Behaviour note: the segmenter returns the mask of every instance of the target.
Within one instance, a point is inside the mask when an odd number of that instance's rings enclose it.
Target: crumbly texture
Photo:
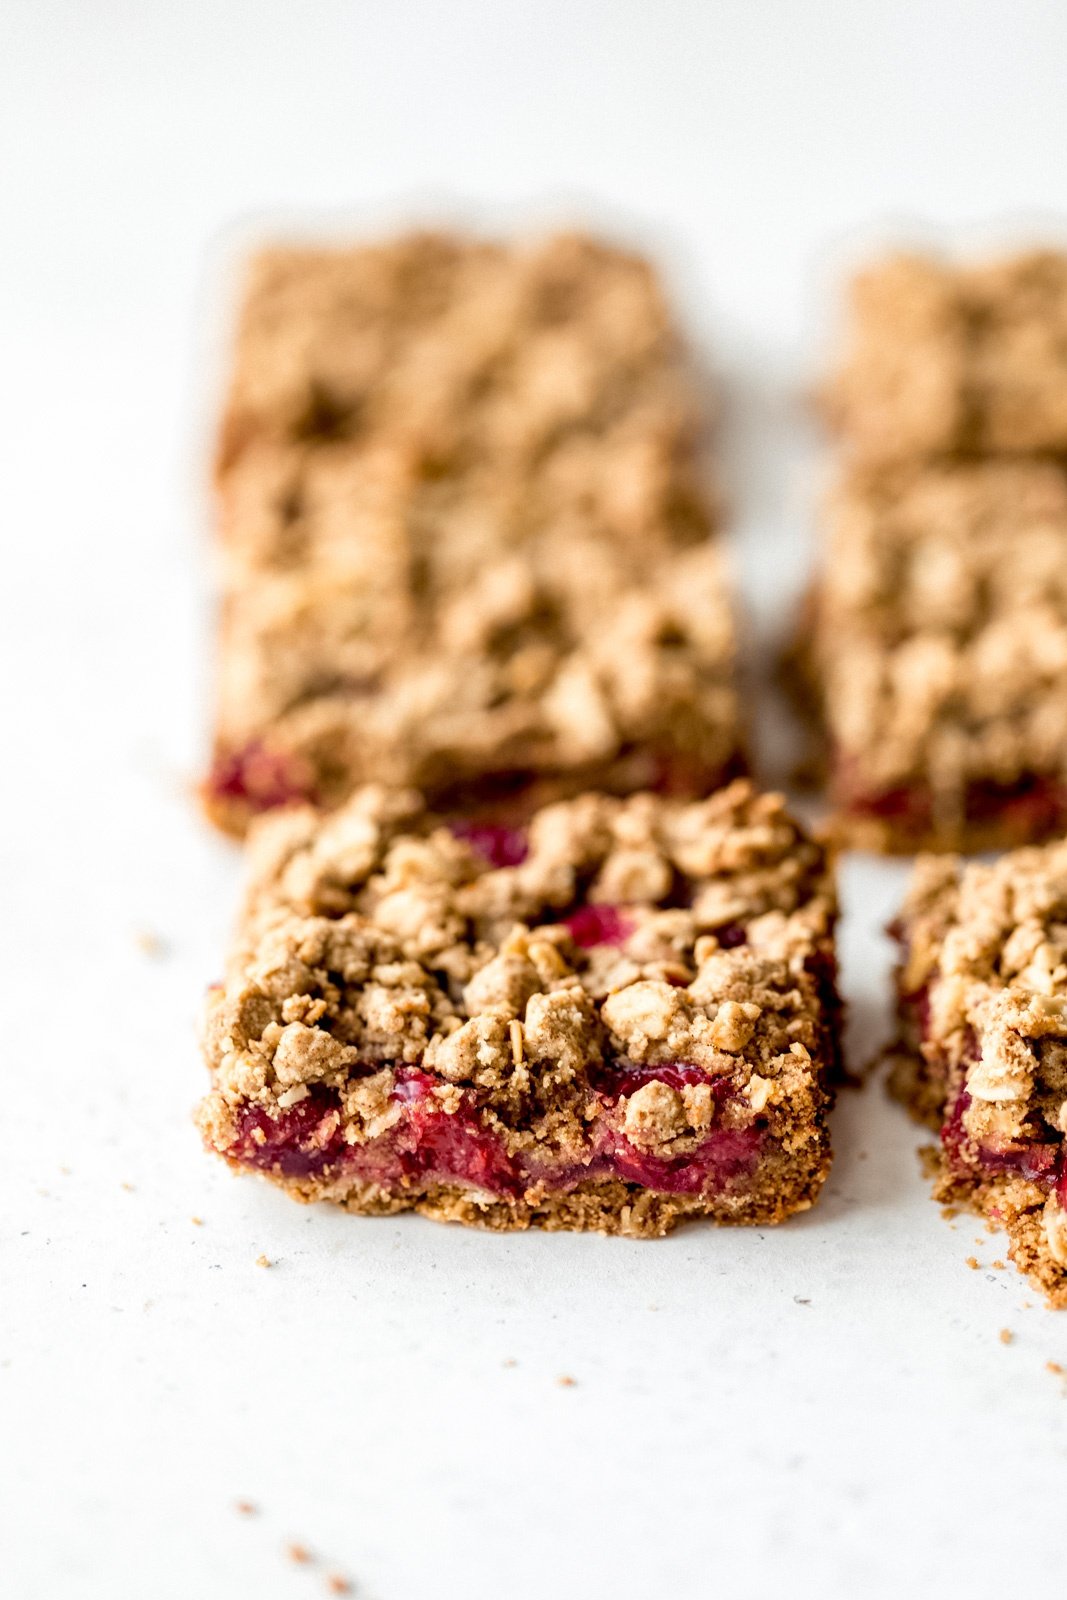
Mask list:
[[[330,807],[363,781],[417,786],[448,806],[460,795],[476,805],[520,787],[551,795],[593,787],[702,793],[742,766],[731,615],[721,553],[708,543],[718,515],[701,459],[707,418],[651,270],[643,260],[574,235],[517,248],[422,234],[359,250],[268,250],[252,264],[219,458],[222,594],[220,681],[213,772],[203,791],[211,816],[235,832],[258,810],[302,796]]]
[[[850,470],[829,500],[827,549],[802,647],[825,733],[832,791],[842,831],[850,844],[905,852],[918,848],[972,850],[1010,846],[1053,835],[1067,827],[1067,470],[1049,461],[995,461]]]
[[[369,1214],[415,1209],[436,1217],[498,1228],[541,1226],[656,1235],[688,1215],[720,1221],[773,1222],[813,1203],[830,1163],[827,1113],[835,1075],[837,1028],[833,935],[836,901],[826,853],[788,815],[780,798],[739,782],[700,802],[588,795],[541,809],[522,833],[441,822],[414,793],[367,786],[332,814],[297,807],[257,823],[249,845],[250,885],[226,979],[210,997],[204,1041],[213,1087],[198,1111],[205,1142],[237,1166],[263,1171],[303,1200],[325,1198]]]
[[[842,365],[824,391],[825,409],[851,451],[864,459],[901,461],[942,455],[1062,453],[1067,450],[1067,254],[1044,250],[975,265],[956,265],[921,255],[893,255],[859,274],[853,284],[850,323]]]
[[[1060,1307],[1067,1301],[1067,842],[1016,851],[991,865],[930,856],[920,858],[898,930],[904,953],[897,977],[902,1036],[893,1053],[892,1087],[920,1118],[941,1128],[941,1146],[935,1193],[940,1202],[967,1202],[1008,1231],[1012,1260]]]

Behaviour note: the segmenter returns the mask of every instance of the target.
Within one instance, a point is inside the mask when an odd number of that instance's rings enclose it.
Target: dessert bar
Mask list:
[[[331,807],[363,781],[419,785],[441,806],[487,807],[525,790],[530,802],[590,787],[702,794],[742,768],[732,625],[720,553],[708,544],[718,515],[700,460],[706,419],[650,269],[642,260],[574,236],[515,249],[423,235],[368,249],[269,251],[254,265],[218,462],[223,585],[220,684],[213,769],[204,789],[208,810],[224,827],[240,832],[255,812],[298,797]]]
[[[356,1212],[381,1214],[413,1209],[439,1219],[506,1229],[533,1225],[655,1236],[690,1216],[726,1223],[774,1223],[814,1203],[831,1161],[826,1119],[836,1076],[838,1022],[833,935],[836,897],[826,853],[791,820],[779,796],[758,794],[743,779],[699,802],[589,794],[541,808],[523,828],[434,817],[415,793],[365,786],[328,815],[300,806],[257,821],[249,836],[250,887],[226,981],[211,994],[204,1046],[213,1085],[198,1113],[205,1142],[237,1169],[262,1173],[302,1200],[330,1199]]]
[[[965,453],[1067,453],[1067,254],[1045,250],[972,266],[958,266],[920,255],[894,255],[858,275],[853,286],[851,322],[844,361],[823,395],[828,416],[857,455],[882,460]]]
[[[855,845],[903,853],[917,848],[975,850],[1029,843],[1067,829],[1067,471],[1051,461],[999,460],[852,469],[831,497],[828,547],[800,648],[825,737],[831,788],[844,835]]]
[[[989,865],[939,857],[921,857],[896,933],[904,950],[897,978],[902,1037],[895,1053],[892,1086],[917,1115],[941,1129],[936,1198],[968,1203],[1008,1232],[1011,1258],[1056,1305],[1067,1307],[1067,842],[1018,850]]]

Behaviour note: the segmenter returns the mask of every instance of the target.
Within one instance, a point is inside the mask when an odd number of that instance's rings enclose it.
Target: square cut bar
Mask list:
[[[932,856],[920,858],[900,921],[893,929],[904,950],[897,977],[901,1038],[893,1053],[892,1088],[917,1116],[941,1130],[935,1196],[943,1202],[964,1201],[1007,1231],[1013,1261],[1058,1306],[1067,1308],[1067,841],[1012,852],[991,865]]]
[[[250,838],[251,885],[226,981],[211,994],[204,1040],[213,1085],[197,1115],[206,1143],[236,1168],[264,1174],[302,1200],[329,1199],[362,1214],[414,1209],[436,1218],[503,1229],[538,1226],[657,1236],[691,1216],[723,1223],[774,1223],[814,1203],[831,1162],[827,1118],[836,1076],[838,1025],[834,950],[835,890],[826,854],[788,815],[781,800],[740,780],[702,801],[586,795],[542,808],[523,830],[434,819],[413,793],[366,786],[329,815],[301,806],[258,821]]]
[[[842,366],[823,392],[827,415],[856,455],[882,461],[959,454],[1067,454],[1067,253],[1044,250],[973,265],[955,265],[920,255],[895,255],[873,265],[854,279],[850,323]]]
[[[828,546],[799,653],[817,705],[826,745],[832,795],[845,838],[858,846],[903,853],[920,848],[970,851],[1039,841],[1067,829],[1067,470],[1051,461],[1003,460],[850,471],[831,498],[828,516]]]
[[[331,807],[363,781],[416,786],[449,808],[459,794],[472,809],[523,789],[532,799],[591,788],[702,793],[742,769],[733,625],[720,551],[708,542],[718,514],[701,465],[706,417],[650,267],[640,259],[571,235],[524,249],[420,235],[371,249],[269,251],[253,264],[218,464],[223,582],[220,683],[213,768],[203,790],[210,815],[238,833],[255,812],[298,797]]]

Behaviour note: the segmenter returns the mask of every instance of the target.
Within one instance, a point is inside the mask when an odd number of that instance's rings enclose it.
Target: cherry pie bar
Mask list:
[[[841,368],[825,391],[826,410],[849,448],[860,456],[881,461],[964,454],[1061,454],[1067,451],[1067,254],[1046,250],[975,265],[955,265],[922,255],[895,255],[863,271],[854,281],[848,345]]]
[[[814,1203],[830,1164],[827,1116],[836,1077],[835,894],[827,855],[791,819],[778,796],[757,794],[743,779],[696,803],[643,794],[624,799],[588,794],[542,807],[522,828],[434,817],[415,793],[364,786],[331,814],[297,806],[256,822],[249,847],[251,883],[226,981],[210,995],[205,1050],[213,1084],[197,1115],[205,1141],[235,1168],[265,1175],[303,1201],[325,1199],[369,1215],[414,1209],[435,1218],[502,1229],[538,1226],[657,1236],[688,1217],[723,1223],[775,1223]]]
[[[919,848],[969,850],[1017,846],[1067,831],[1067,470],[1052,461],[1001,459],[879,468],[854,467],[834,492],[828,514],[828,548],[800,650],[816,699],[827,751],[832,795],[846,839],[859,846],[904,853]]]
[[[222,588],[220,679],[213,768],[203,790],[210,815],[237,833],[256,812],[299,798],[330,808],[365,781],[422,788],[439,807],[491,808],[594,788],[701,795],[742,769],[733,626],[721,551],[710,537],[718,517],[701,462],[707,420],[651,270],[644,261],[578,236],[512,248],[421,234],[363,250],[270,250],[253,265],[219,458]]]
[[[968,1203],[1008,1232],[1012,1259],[1055,1305],[1067,1307],[1067,841],[1015,851],[990,865],[933,856],[921,858],[896,932],[904,952],[897,976],[902,1039],[895,1053],[892,1086],[917,1115],[941,1129],[937,1199]]]

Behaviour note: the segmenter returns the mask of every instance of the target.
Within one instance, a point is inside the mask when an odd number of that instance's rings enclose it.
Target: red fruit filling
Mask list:
[[[470,845],[472,849],[494,868],[519,866],[528,856],[528,841],[523,829],[474,821],[454,820],[449,825],[453,834]]]
[[[602,945],[621,945],[630,936],[634,926],[632,920],[626,917],[617,906],[606,904],[591,904],[580,907],[563,919],[575,942],[580,948],[587,949]]]
[[[309,771],[304,762],[269,751],[258,740],[236,751],[218,755],[208,781],[207,790],[213,799],[237,801],[258,812],[295,802],[314,799],[314,788]]]
[[[297,1105],[272,1118],[259,1108],[249,1107],[240,1115],[237,1134],[227,1153],[245,1165],[297,1178],[319,1177],[330,1172],[393,1189],[433,1183],[460,1183],[500,1197],[518,1198],[535,1182],[563,1192],[582,1182],[617,1179],[669,1194],[714,1193],[756,1171],[763,1135],[759,1122],[743,1129],[714,1129],[691,1153],[673,1159],[638,1148],[605,1117],[592,1122],[586,1158],[578,1163],[554,1162],[544,1154],[509,1154],[500,1138],[481,1124],[475,1094],[465,1090],[458,1110],[447,1114],[431,1092],[438,1081],[420,1069],[400,1068],[393,1097],[406,1108],[400,1121],[386,1134],[361,1146],[345,1142],[334,1092],[316,1087]],[[605,1111],[649,1081],[658,1080],[677,1088],[708,1080],[699,1067],[681,1065],[649,1069],[624,1065],[615,1073],[605,1072],[596,1086]],[[716,1103],[722,1105],[733,1091],[713,1080]]]
[[[1030,774],[1006,785],[987,780],[970,784],[964,799],[965,822],[977,825],[994,823],[1021,837],[1037,837],[1059,831],[1067,820],[1067,787],[1058,778]],[[890,822],[904,833],[924,834],[934,826],[933,793],[925,785],[917,784],[883,791],[865,792],[851,789],[847,765],[839,770],[836,788],[850,814]]]

